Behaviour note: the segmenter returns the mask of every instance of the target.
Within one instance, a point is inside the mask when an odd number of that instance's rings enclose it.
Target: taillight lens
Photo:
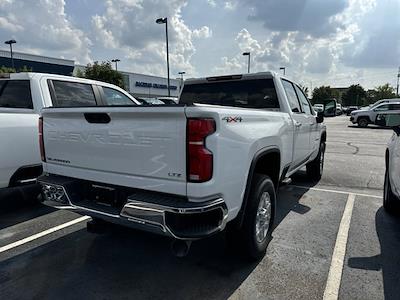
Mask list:
[[[187,125],[187,132],[188,176],[188,181],[193,182],[204,182],[209,180],[212,178],[213,168],[213,153],[205,147],[205,138],[215,132],[215,121],[212,119],[201,119],[189,118]]]
[[[43,129],[43,119],[41,116],[39,119],[39,143],[40,149],[41,159],[43,162],[47,162],[46,161],[44,146]]]

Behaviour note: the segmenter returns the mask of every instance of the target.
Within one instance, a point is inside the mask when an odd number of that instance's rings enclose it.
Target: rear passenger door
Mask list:
[[[308,158],[310,151],[310,128],[309,117],[304,113],[298,97],[293,84],[289,81],[282,79],[282,83],[292,112],[292,117],[294,124],[294,132],[293,153],[293,157],[292,161],[291,170],[296,168],[305,162]]]
[[[309,101],[302,90],[296,85],[295,84],[295,89],[301,104],[303,113],[304,113],[306,117],[306,121],[303,125],[309,128],[310,131],[309,154],[313,153],[318,150],[319,150],[319,145],[320,141],[319,130],[318,124],[316,120],[316,117]]]

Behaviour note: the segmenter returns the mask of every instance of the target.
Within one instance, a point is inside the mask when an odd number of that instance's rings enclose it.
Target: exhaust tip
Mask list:
[[[175,256],[181,258],[185,257],[188,255],[190,248],[191,245],[191,241],[175,240],[171,243],[171,250],[174,255]]]

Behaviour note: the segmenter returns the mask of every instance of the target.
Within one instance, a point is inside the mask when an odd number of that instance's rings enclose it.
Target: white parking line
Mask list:
[[[293,185],[288,185],[288,187],[290,186],[299,188],[312,190],[326,192],[344,194],[348,195],[349,194],[353,194],[357,196],[371,197],[373,198],[382,199],[382,197],[380,196],[366,194],[350,192],[346,191],[337,190],[333,190],[317,188],[309,187],[305,186]]]
[[[27,243],[60,230],[76,224],[90,219],[91,218],[87,216],[83,216],[83,217],[78,218],[60,225],[51,228],[41,232],[25,238],[10,244],[0,247],[0,253],[2,253]]]
[[[338,299],[343,267],[347,244],[351,218],[355,200],[356,194],[350,193],[348,197],[347,201],[340,224],[333,253],[326,286],[324,293],[323,300],[334,300]]]

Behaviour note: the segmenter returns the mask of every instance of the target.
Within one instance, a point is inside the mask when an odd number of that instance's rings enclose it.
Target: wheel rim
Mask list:
[[[263,192],[261,195],[257,211],[256,218],[255,229],[256,239],[258,243],[263,243],[265,240],[267,236],[270,225],[271,215],[271,200],[270,196],[268,192]]]
[[[365,119],[361,119],[360,122],[360,126],[362,127],[366,126],[367,122]]]

